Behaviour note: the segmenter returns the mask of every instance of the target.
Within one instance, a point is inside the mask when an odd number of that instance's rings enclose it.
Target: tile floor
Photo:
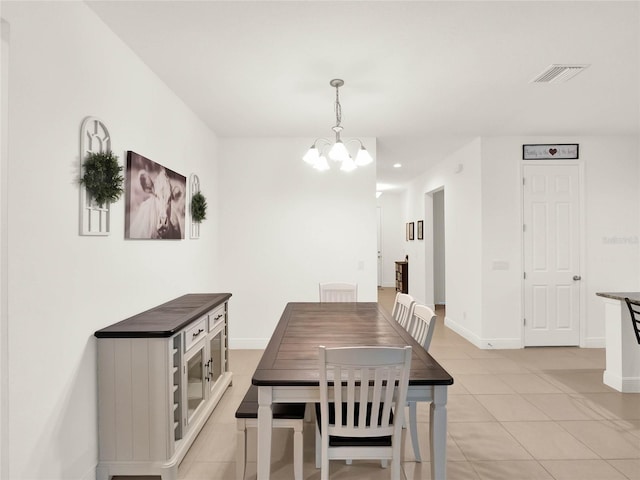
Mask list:
[[[480,350],[444,326],[440,315],[429,352],[454,376],[455,383],[450,389],[448,405],[448,421],[447,471],[449,480],[595,480],[640,479],[640,394],[621,394],[603,385],[604,349],[532,348],[520,350]],[[185,480],[233,480],[235,476],[235,409],[244,395],[262,352],[255,350],[231,350],[230,363],[234,375],[233,384],[213,413],[179,468],[179,478]],[[428,403],[419,406],[423,464],[415,463],[408,435],[402,471],[408,480],[430,479],[428,433]],[[275,430],[271,478],[275,480],[293,480],[292,437],[289,430]],[[355,462],[350,467],[341,462],[331,462],[331,479],[367,480],[389,479],[389,470],[380,468],[379,462]],[[314,463],[314,431],[312,426],[305,429],[304,480],[320,480]],[[248,453],[247,479],[255,479],[255,431],[249,437],[252,446]],[[379,303],[390,309],[394,293],[392,289],[382,289]]]

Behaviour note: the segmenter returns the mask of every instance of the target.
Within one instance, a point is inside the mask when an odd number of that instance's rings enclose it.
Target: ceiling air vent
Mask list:
[[[557,83],[564,82],[572,78],[589,66],[585,64],[581,65],[569,65],[553,64],[530,82],[533,83]]]

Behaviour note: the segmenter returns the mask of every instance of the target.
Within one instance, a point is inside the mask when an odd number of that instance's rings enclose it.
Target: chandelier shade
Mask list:
[[[350,158],[350,155],[344,144],[341,140],[337,140],[333,145],[329,151],[329,156],[332,160],[341,162],[346,160]]]
[[[330,85],[336,89],[335,111],[336,113],[336,124],[332,128],[335,134],[335,141],[333,142],[326,138],[317,138],[302,159],[314,168],[320,171],[330,170],[330,166],[327,157],[331,160],[341,164],[340,170],[345,171],[352,171],[359,167],[365,166],[373,162],[373,158],[359,139],[348,139],[346,143],[358,142],[359,148],[355,160],[353,159],[341,137],[341,133],[343,129],[341,123],[342,117],[339,96],[339,87],[344,85],[343,79],[334,79],[330,81]]]

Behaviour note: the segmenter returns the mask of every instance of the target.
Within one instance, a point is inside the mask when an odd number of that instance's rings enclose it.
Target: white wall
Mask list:
[[[433,235],[431,226],[433,216],[425,213],[425,194],[444,187],[446,243],[445,249],[447,310],[446,315],[446,324],[468,338],[477,339],[481,337],[481,175],[480,165],[481,145],[480,139],[476,139],[448,157],[409,185],[406,207],[406,221],[416,221],[425,217],[425,241],[415,241],[405,242],[405,248],[409,258],[409,293],[420,303],[434,305],[433,266],[433,241],[429,244],[426,240]]]
[[[580,160],[584,167],[583,250],[581,297],[582,346],[604,347],[604,308],[602,302],[595,294],[600,291],[636,291],[640,285],[638,236],[639,232],[638,215],[640,208],[638,173],[638,137],[500,137],[483,139],[482,181],[483,187],[483,323],[484,341],[496,344],[521,341],[522,335],[522,312],[521,279],[522,271],[521,154],[522,144],[549,143],[580,143]],[[493,270],[490,265],[494,259],[509,262],[509,270]]]
[[[551,139],[535,141],[518,139],[488,138],[482,137],[482,240],[483,248],[481,253],[482,269],[482,337],[477,340],[477,345],[487,349],[489,343],[495,348],[512,348],[522,346],[522,313],[521,309],[522,295],[522,264],[521,163],[523,143],[554,143]],[[493,261],[498,261],[509,266],[504,270],[494,270]]]
[[[220,236],[221,269],[224,273],[224,286],[235,295],[231,303],[230,344],[231,348],[264,348],[288,301],[318,301],[318,283],[334,281],[357,282],[359,301],[377,301],[377,262],[375,176],[375,163],[348,173],[335,168],[325,172],[318,172],[302,161],[301,157],[314,139],[296,138],[269,139],[261,138],[220,139],[220,178],[224,180],[219,187],[220,221],[216,226]],[[364,142],[375,159],[375,139],[362,138]]]
[[[639,147],[637,137],[497,137],[481,139],[444,160],[440,165],[412,183],[407,204],[407,216],[411,217],[424,201],[424,193],[445,185],[447,324],[482,348],[517,348],[522,345],[522,216],[521,211],[522,143],[579,143],[581,160],[584,170],[583,253],[581,315],[582,327],[581,346],[604,347],[604,312],[602,303],[595,293],[602,291],[637,291],[640,285],[638,236],[640,231]],[[425,298],[429,303],[429,272],[414,262],[410,282],[410,293],[420,298],[420,281],[426,288]],[[493,270],[494,260],[507,263],[507,270]],[[460,164],[465,168],[458,174],[450,173]],[[417,249],[409,257],[420,253]]]
[[[9,477],[13,479],[94,479],[97,458],[96,330],[185,293],[213,291],[224,288],[217,263],[216,138],[131,51],[118,40],[83,2],[3,2],[2,15],[10,25],[8,176],[8,222],[1,227],[8,232],[9,426]],[[200,241],[124,241],[124,199],[112,205],[112,234],[108,237],[82,237],[78,235],[78,178],[80,124],[87,115],[99,116],[111,130],[113,151],[124,161],[126,150],[133,150],[183,174],[197,173],[210,206],[208,220],[203,224]]]
[[[405,240],[405,224],[403,211],[404,199],[404,193],[389,191],[383,193],[377,200],[377,204],[382,210],[382,239],[383,273],[382,286],[395,288],[395,261],[404,261],[404,253],[403,244]]]
[[[640,142],[638,137],[585,138],[580,147],[585,163],[585,201],[586,269],[582,276],[585,286],[583,294],[587,298],[584,306],[587,319],[585,337],[585,345],[604,347],[604,304],[601,298],[596,296],[596,292],[609,291],[640,291],[640,248],[638,239],[640,235],[640,184],[638,177],[640,170]]]

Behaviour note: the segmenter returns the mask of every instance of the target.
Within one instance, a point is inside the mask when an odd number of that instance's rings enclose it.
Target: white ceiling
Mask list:
[[[329,136],[334,122],[335,90],[328,85],[331,78],[344,78],[345,86],[340,89],[345,137],[378,137],[378,181],[392,184],[405,181],[473,137],[499,135],[561,136],[639,134],[640,4],[636,1],[611,2],[507,1],[353,1],[126,1],[86,1],[105,23],[221,137],[308,137]],[[553,63],[592,65],[567,83],[535,84],[529,81]],[[394,170],[391,165],[399,160],[405,167]]]

